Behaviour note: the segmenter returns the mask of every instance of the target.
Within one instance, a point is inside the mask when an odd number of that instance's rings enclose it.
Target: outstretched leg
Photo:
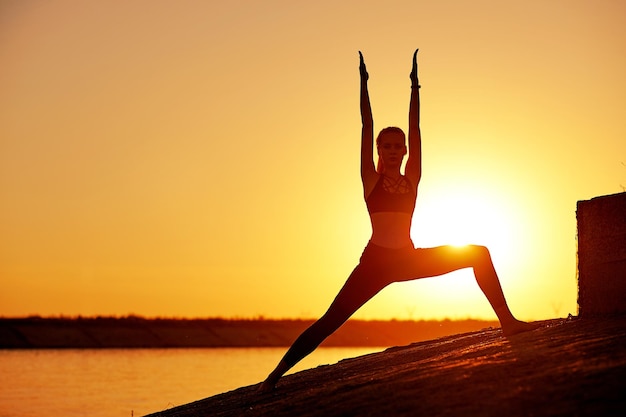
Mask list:
[[[537,328],[536,325],[520,321],[515,318],[509,309],[489,252],[486,247],[477,245],[467,245],[462,247],[450,246],[443,246],[425,249],[417,249],[409,267],[411,279],[442,275],[460,269],[472,267],[476,280],[480,288],[490,303],[500,322],[504,335],[508,336]]]
[[[327,313],[305,330],[296,340],[275,368],[261,385],[259,389],[260,392],[267,392],[273,390],[274,386],[283,375],[303,358],[315,350],[325,339],[342,325],[349,317],[349,315],[339,314],[331,309]]]
[[[280,378],[290,369],[302,359],[314,350],[330,335],[335,331],[360,307],[382,289],[385,285],[368,278],[370,274],[366,272],[364,267],[358,266],[353,272],[325,314],[302,333],[296,340],[273,371],[269,375],[259,388],[262,393],[271,391]]]

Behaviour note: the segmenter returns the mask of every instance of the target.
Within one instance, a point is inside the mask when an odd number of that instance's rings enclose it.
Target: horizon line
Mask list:
[[[168,321],[208,321],[213,320],[232,321],[314,321],[318,318],[290,317],[267,317],[262,315],[258,315],[253,317],[245,317],[233,316],[229,317],[221,316],[188,317],[180,316],[145,316],[136,314],[116,315],[62,315],[48,315],[44,316],[37,314],[28,314],[30,315],[12,316],[8,316],[0,315],[0,320],[72,320],[76,321],[81,320],[122,320],[155,321],[161,320]],[[498,322],[498,319],[486,319],[469,317],[461,318],[446,318],[441,319],[413,318],[390,318],[386,319],[376,318],[371,319],[351,318],[348,321],[375,322],[452,322],[467,321],[490,322]]]

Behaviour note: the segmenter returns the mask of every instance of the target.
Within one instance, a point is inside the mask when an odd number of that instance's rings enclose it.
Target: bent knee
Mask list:
[[[480,245],[467,245],[468,254],[473,260],[478,262],[486,260],[491,259],[489,250],[486,246]]]

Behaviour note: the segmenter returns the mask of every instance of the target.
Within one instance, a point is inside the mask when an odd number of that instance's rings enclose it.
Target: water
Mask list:
[[[140,416],[187,403],[244,386],[255,384],[264,379],[285,352],[285,348],[215,348],[209,349],[96,349],[38,350],[0,350],[0,417],[39,417],[44,415],[71,417],[83,416],[96,417],[123,417]],[[290,373],[324,364],[331,364],[343,359],[383,350],[383,348],[320,348],[293,368]]]

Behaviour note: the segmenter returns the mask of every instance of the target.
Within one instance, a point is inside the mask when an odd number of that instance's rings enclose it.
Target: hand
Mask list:
[[[416,49],[413,56],[412,66],[412,70],[410,74],[410,78],[411,80],[412,86],[417,86],[419,85],[418,81],[417,70],[417,54],[419,49]]]
[[[361,80],[362,81],[366,81],[370,78],[367,72],[362,53],[359,51],[360,62],[359,69]]]

